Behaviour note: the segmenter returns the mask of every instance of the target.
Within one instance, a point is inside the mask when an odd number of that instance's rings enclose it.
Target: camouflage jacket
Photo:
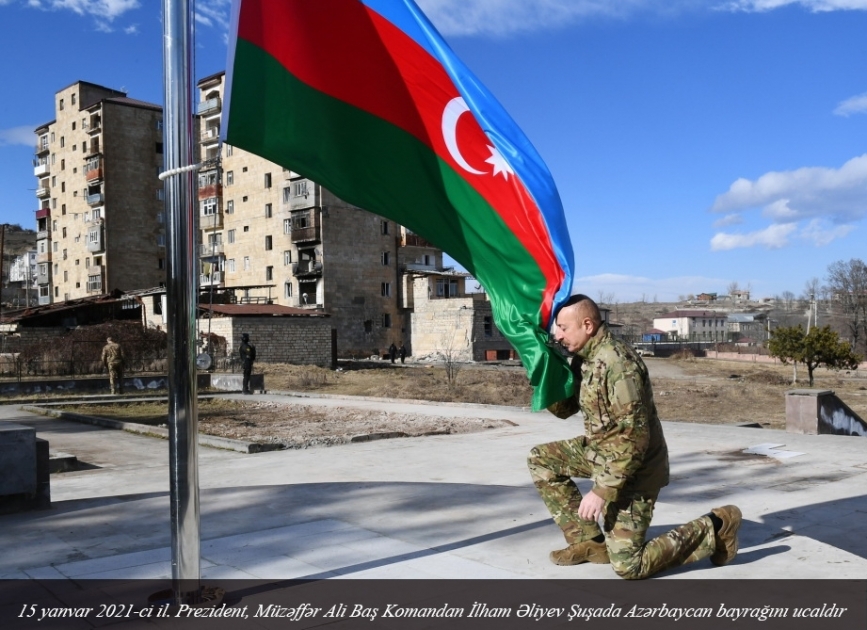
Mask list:
[[[112,342],[104,346],[101,357],[103,364],[107,366],[112,365],[122,365],[124,362],[124,355],[121,347],[117,342]]]
[[[566,418],[580,410],[584,416],[588,458],[593,469],[594,492],[607,501],[616,501],[623,492],[634,495],[654,495],[670,481],[667,448],[655,405],[647,369],[643,361],[630,346],[612,336],[605,324],[577,355],[575,363],[580,364],[580,376],[574,365],[576,395],[547,408],[558,417]]]

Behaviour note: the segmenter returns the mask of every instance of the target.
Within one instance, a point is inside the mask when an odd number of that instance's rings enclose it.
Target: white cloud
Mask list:
[[[0,146],[13,145],[35,146],[36,142],[36,136],[34,132],[36,125],[22,126],[5,129],[0,129]]]
[[[200,24],[210,27],[219,27],[223,29],[228,29],[229,25],[231,2],[230,0],[197,0],[195,7],[195,21]]]
[[[613,296],[616,302],[632,302],[641,300],[666,302],[677,301],[681,296],[709,291],[717,291],[729,284],[725,279],[696,276],[686,276],[657,279],[639,276],[606,273],[576,278],[573,284],[573,292],[583,293],[597,300],[601,292]]]
[[[867,113],[867,93],[864,93],[845,100],[838,104],[833,113],[837,115],[847,117],[852,114]]]
[[[844,237],[854,230],[856,226],[852,225],[842,225],[832,226],[827,222],[820,219],[813,219],[800,231],[799,236],[803,239],[812,242],[815,246],[820,247],[830,244],[835,239]]]
[[[139,0],[45,0],[40,3],[43,7],[58,10],[70,10],[82,16],[87,15],[105,20],[109,22],[129,11],[139,8],[140,4]]]
[[[123,29],[124,33],[130,35],[138,34],[138,26],[136,25],[132,25]]]
[[[764,207],[763,216],[778,221],[790,221],[794,219],[824,218],[839,224],[861,220],[867,213],[867,154],[849,160],[838,169],[823,167],[806,167],[790,171],[769,172],[753,181],[743,178],[736,180],[726,193],[719,195],[711,208],[711,212],[726,213],[737,212],[752,208]]]
[[[711,250],[716,251],[724,251],[733,249],[760,246],[770,249],[777,249],[789,244],[789,236],[797,230],[797,223],[773,224],[762,230],[741,234],[720,232],[714,235],[711,241]]]
[[[713,227],[718,228],[739,224],[743,223],[743,217],[738,213],[731,213],[720,219],[714,222]]]
[[[867,10],[867,0],[735,0],[721,5],[721,9],[730,11],[753,12],[765,12],[792,5],[797,5],[815,13],[842,10]]]

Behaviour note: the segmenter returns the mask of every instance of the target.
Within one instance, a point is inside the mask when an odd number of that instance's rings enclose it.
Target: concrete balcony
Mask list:
[[[36,259],[37,263],[46,263],[51,262],[52,258],[52,254],[50,249],[44,252],[37,253]]]
[[[39,198],[46,198],[50,196],[51,188],[46,184],[36,189],[36,196]]]
[[[43,176],[50,174],[50,169],[48,161],[44,160],[45,161],[39,161],[34,164],[34,176],[38,177]]]
[[[205,287],[222,285],[223,281],[223,272],[217,271],[210,274],[200,274],[200,287]]]
[[[213,115],[221,112],[221,97],[215,97],[198,103],[197,106],[196,113],[201,116]]]
[[[207,257],[220,256],[224,255],[224,246],[222,242],[216,243],[206,243],[198,245],[198,257]]]
[[[38,155],[46,154],[50,151],[49,144],[46,139],[46,141],[42,141],[38,142],[35,148],[35,153]]]
[[[295,277],[321,277],[323,266],[321,261],[306,260],[305,261],[301,261],[292,265],[292,272]]]
[[[209,144],[216,143],[219,139],[219,135],[220,131],[218,127],[208,127],[201,132],[200,142],[203,144]]]
[[[95,253],[103,251],[104,247],[103,230],[100,224],[89,228],[88,227],[87,236],[87,248],[88,252]]]
[[[38,301],[39,306],[47,305],[51,304],[51,297],[50,295],[48,296],[39,296]]]
[[[36,278],[36,285],[48,285],[50,282],[50,273],[37,273]]]
[[[103,177],[103,166],[102,159],[93,163],[89,163],[85,168],[85,179],[89,182],[100,181]]]
[[[91,135],[97,134],[102,131],[101,121],[101,117],[97,116],[93,116],[87,124],[86,129],[87,133]]]
[[[200,185],[198,189],[198,200],[201,201],[211,198],[215,198],[219,201],[221,199],[223,192],[223,185],[218,183],[219,184],[210,184],[203,186]]]
[[[314,227],[297,228],[293,228],[291,232],[291,239],[292,243],[304,243],[317,242],[321,241],[321,232],[319,226],[312,226]]]
[[[90,194],[86,196],[86,200],[88,205],[92,207],[104,204],[104,195],[101,193],[97,193],[95,194]]]
[[[206,230],[221,229],[223,226],[223,215],[221,211],[214,214],[199,216],[199,228],[202,230]]]

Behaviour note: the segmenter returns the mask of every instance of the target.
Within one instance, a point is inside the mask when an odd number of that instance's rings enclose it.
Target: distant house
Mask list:
[[[668,337],[668,333],[666,331],[654,328],[642,334],[642,341],[647,343],[667,341]]]
[[[747,337],[753,340],[757,339],[761,339],[767,336],[767,313],[760,312],[756,313],[733,313],[728,316],[727,321],[727,327],[730,339],[737,342],[743,341]]]
[[[708,310],[677,310],[654,318],[653,323],[654,329],[666,333],[671,340],[692,341],[725,341],[727,329],[727,313]]]
[[[717,293],[702,293],[696,296],[696,301],[703,302],[716,302],[718,295]]]
[[[730,297],[733,303],[748,302],[750,299],[750,290],[735,290],[730,293]]]

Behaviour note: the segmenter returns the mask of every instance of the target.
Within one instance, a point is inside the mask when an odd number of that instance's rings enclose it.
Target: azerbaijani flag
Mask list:
[[[445,251],[472,274],[489,293],[495,324],[520,355],[534,389],[533,408],[537,410],[571,395],[571,373],[564,358],[545,344],[553,312],[572,293],[573,254],[560,198],[551,175],[535,149],[499,103],[455,55],[413,0],[234,0],[222,129],[223,141],[263,157],[323,185],[343,200],[399,223]]]

